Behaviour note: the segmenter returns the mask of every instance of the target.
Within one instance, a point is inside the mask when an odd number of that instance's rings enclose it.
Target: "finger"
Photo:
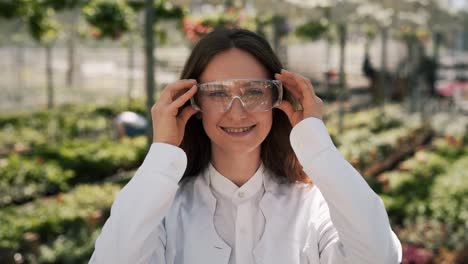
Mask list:
[[[299,86],[302,91],[303,97],[303,101],[301,101],[301,103],[305,109],[309,108],[310,110],[313,106],[314,98],[315,97],[311,91],[311,89],[307,83],[309,82],[299,76],[296,76],[296,78],[300,78],[302,81],[302,85]]]
[[[183,106],[196,92],[198,88],[196,85],[193,85],[190,89],[180,96],[174,101],[171,103],[170,107],[174,108],[178,108]]]
[[[283,69],[281,72],[284,77],[283,81],[284,80],[290,91],[294,91],[294,94],[296,94],[297,99],[302,99],[303,95],[301,90],[298,86],[303,84],[300,82],[298,82],[298,80],[295,75],[291,72],[287,71]]]
[[[291,88],[294,87],[296,84],[294,80],[291,80],[284,76],[280,74],[275,74],[275,78],[279,80],[284,84],[283,86],[293,95],[296,100],[298,100],[302,97],[301,96],[296,89]]]
[[[298,86],[297,86],[303,96],[309,98],[307,99],[312,99],[314,94],[310,80],[305,77],[301,75],[296,73],[292,73],[298,84]]]
[[[303,96],[303,100],[301,101],[300,102],[304,108],[309,108],[313,107],[313,104],[315,95],[312,89],[312,86],[309,79],[306,78],[301,75],[294,73],[293,72],[295,80],[300,84],[296,87],[301,90],[301,95]]]
[[[306,89],[305,93],[306,92],[307,92],[311,94],[313,98],[314,95],[315,97],[315,92],[311,82],[310,79],[307,78],[301,75],[297,74],[296,75],[300,78],[301,78],[305,86],[304,86]]]
[[[186,106],[182,111],[179,116],[179,119],[183,126],[185,127],[185,126],[190,118],[191,117],[196,113],[199,112],[191,106],[189,105],[190,106]]]
[[[291,85],[296,85],[296,83],[295,79],[294,79],[289,76],[287,76],[283,74],[276,73],[275,76],[276,79],[281,80],[284,84]]]
[[[196,84],[196,80],[192,79],[186,79],[182,80],[179,80],[175,82],[168,85],[161,93],[160,100],[168,104],[174,101],[174,95],[179,91],[184,90],[182,89],[187,89]]]
[[[294,74],[293,73],[283,69],[281,70],[281,74],[284,78],[286,82],[293,85],[297,85],[298,84]]]

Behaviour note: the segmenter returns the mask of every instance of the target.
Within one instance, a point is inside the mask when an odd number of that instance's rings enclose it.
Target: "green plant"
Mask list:
[[[0,160],[0,194],[0,206],[6,205],[16,201],[17,202],[27,200],[41,195],[53,193],[60,191],[67,191],[69,187],[69,182],[75,175],[72,170],[62,169],[55,161],[44,161],[42,157],[27,158],[16,155],[12,155],[7,158]]]
[[[134,14],[131,8],[123,0],[96,0],[90,2],[81,9],[87,22],[94,27],[93,36],[94,37],[99,39],[104,38],[118,39],[124,33],[130,30],[132,17]]]
[[[316,40],[320,38],[329,30],[330,26],[329,21],[326,19],[312,19],[307,22],[297,27],[295,32],[297,36],[308,39],[312,40]]]
[[[105,184],[95,185],[84,184],[77,187],[68,193],[36,200],[27,204],[18,206],[12,206],[0,209],[0,246],[17,249],[20,248],[25,232],[31,232],[37,234],[41,243],[49,243],[55,240],[59,235],[82,230],[93,230],[102,224],[116,194],[120,190],[121,186],[116,184],[106,183]],[[95,219],[96,212],[103,212],[101,219]],[[95,221],[99,221],[96,226]]]
[[[117,172],[118,169],[129,169],[138,165],[143,159],[146,152],[146,137],[139,137],[137,138],[125,138],[120,141],[114,141],[107,138],[103,138],[93,141],[82,139],[67,140],[57,146],[44,146],[36,150],[37,154],[42,156],[47,159],[52,159],[57,161],[64,168],[73,170],[77,176],[76,180],[81,181],[98,181]]]
[[[39,249],[39,256],[26,256],[26,258],[37,259],[38,263],[66,263],[70,264],[74,263],[78,264],[87,262],[91,257],[94,247],[94,243],[101,231],[101,229],[93,230],[88,230],[83,228],[72,232],[68,232],[60,235],[50,242],[45,244],[42,244]]]

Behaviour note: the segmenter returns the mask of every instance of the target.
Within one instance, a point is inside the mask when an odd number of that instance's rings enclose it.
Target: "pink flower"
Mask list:
[[[434,256],[432,252],[430,250],[412,245],[404,244],[403,245],[403,257],[402,264],[429,264],[433,260]]]

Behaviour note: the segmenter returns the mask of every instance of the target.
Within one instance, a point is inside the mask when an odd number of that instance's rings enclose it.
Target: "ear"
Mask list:
[[[203,113],[199,112],[195,114],[196,119],[197,119],[201,120],[202,118],[202,114]]]

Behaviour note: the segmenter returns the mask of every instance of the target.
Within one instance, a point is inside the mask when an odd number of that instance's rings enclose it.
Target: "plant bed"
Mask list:
[[[115,173],[119,170],[125,170],[132,169],[140,165],[147,151],[146,137],[139,137],[137,138],[125,138],[119,141],[114,141],[106,139],[102,139],[94,141],[83,140],[79,139],[66,141],[59,146],[45,146],[37,150],[36,154],[48,160],[55,160],[64,168],[73,170],[77,176],[72,182],[95,181],[100,181],[104,178],[109,176]]]
[[[398,163],[402,160],[409,155],[414,152],[415,149],[422,145],[426,142],[431,138],[431,131],[423,131],[412,140],[406,144],[400,144],[396,151],[389,155],[385,157],[385,159],[381,161],[377,161],[370,165],[363,172],[363,177],[373,177],[377,175],[394,167]]]
[[[5,159],[0,159],[0,207],[15,203],[24,203],[40,195],[46,195],[56,193],[60,191],[67,191],[70,187],[69,182],[76,174],[71,170],[60,167],[56,161],[46,161],[39,157],[31,158],[23,157],[16,155],[12,155]]]
[[[33,156],[24,156],[12,155],[7,158],[0,159],[0,194],[0,208],[12,204],[20,204],[41,196],[46,196],[66,191],[75,184],[87,182],[100,182],[120,171],[134,169],[140,165],[146,154],[146,140],[143,136],[139,138],[125,138],[120,141],[113,141],[105,139],[96,142],[83,140],[74,140],[58,147],[50,147],[38,148]]]
[[[19,252],[23,257],[29,254],[40,255],[42,245],[52,245],[62,236],[69,236],[70,239],[77,234],[85,233],[89,234],[99,229],[103,224],[109,213],[110,208],[115,196],[121,188],[122,185],[109,183],[94,185],[85,184],[78,186],[70,192],[52,197],[43,198],[21,206],[12,206],[0,209],[0,246],[6,252]],[[8,263],[6,259],[0,259],[0,263]],[[4,254],[9,256],[12,254]]]

